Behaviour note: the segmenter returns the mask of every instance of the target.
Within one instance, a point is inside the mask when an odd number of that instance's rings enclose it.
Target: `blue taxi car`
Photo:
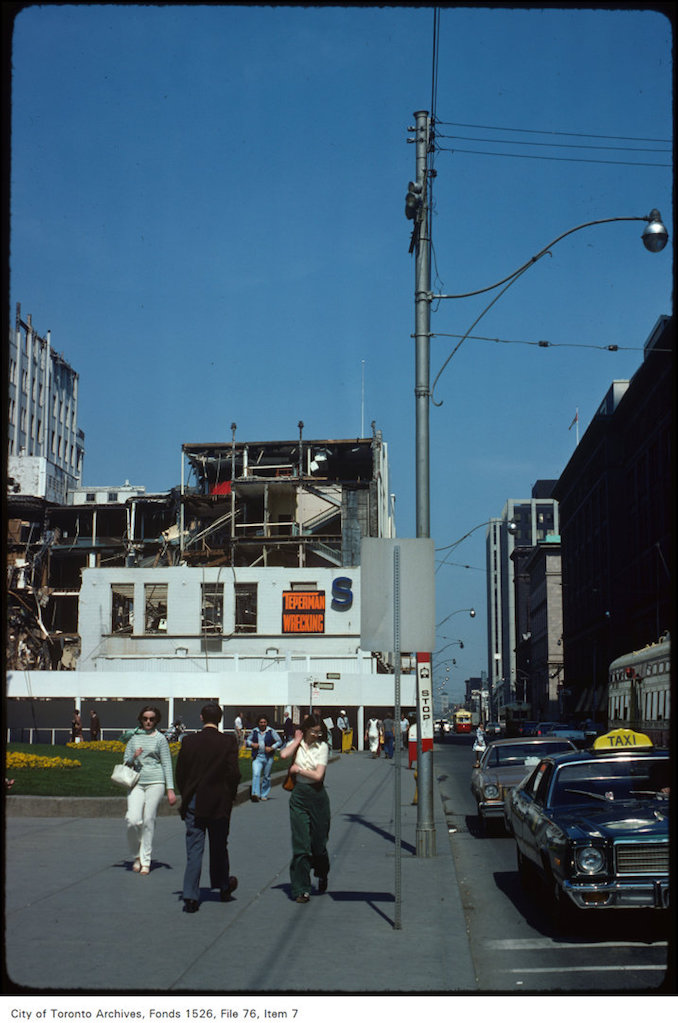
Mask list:
[[[574,914],[574,909],[633,908],[667,909],[669,905],[669,836],[668,829],[670,770],[668,750],[655,749],[647,736],[627,729],[616,729],[598,738],[591,749],[542,758],[532,772],[508,794],[505,809],[507,823],[516,840],[518,868],[523,885],[528,889],[537,875],[550,887],[556,917],[564,922]]]

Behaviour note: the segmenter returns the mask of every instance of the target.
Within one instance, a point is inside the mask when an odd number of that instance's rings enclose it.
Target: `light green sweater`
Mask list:
[[[124,757],[124,763],[128,764],[140,771],[139,783],[144,785],[161,783],[168,789],[174,789],[171,756],[167,739],[156,729],[153,733],[137,732],[130,739],[126,747]],[[135,759],[134,755],[137,748],[142,748],[142,753]]]

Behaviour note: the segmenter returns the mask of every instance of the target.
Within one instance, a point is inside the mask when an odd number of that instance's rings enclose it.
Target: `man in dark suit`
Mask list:
[[[202,731],[184,736],[176,767],[176,786],[182,795],[181,815],[186,825],[186,843],[187,861],[183,885],[184,912],[195,913],[199,908],[200,879],[206,832],[209,836],[209,853],[210,887],[219,889],[222,901],[230,901],[232,892],[237,888],[237,878],[229,875],[228,839],[231,811],[240,778],[237,741],[233,735],[218,731],[223,712],[218,704],[208,703],[201,710]]]

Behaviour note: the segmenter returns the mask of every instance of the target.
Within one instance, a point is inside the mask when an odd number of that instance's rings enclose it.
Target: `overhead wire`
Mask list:
[[[555,162],[576,162],[594,164],[602,164],[624,166],[671,168],[672,165],[654,162],[593,159],[578,157],[562,157],[520,153],[507,153],[470,149],[463,147],[452,147],[438,146],[440,151],[447,152],[521,159],[544,160]]]
[[[599,143],[644,143],[672,146],[672,139],[629,136],[619,136],[596,133],[572,132],[554,129],[538,129],[438,120],[438,124],[444,127],[469,129],[535,136],[540,135],[552,138],[593,140]],[[439,137],[454,140],[483,142],[492,145],[545,147],[567,149],[586,149],[649,153],[671,153],[670,149],[659,149],[642,146],[619,146],[603,144],[589,144],[569,142],[540,141],[529,139],[480,138],[473,136],[440,133]],[[466,153],[478,155],[548,160],[558,162],[578,162],[670,168],[671,164],[633,160],[610,160],[570,156],[549,156],[541,154],[512,153],[503,151],[479,150],[462,147],[438,146],[441,151]]]
[[[561,143],[528,140],[496,139],[486,139],[474,136],[450,135],[438,132],[437,138],[458,139],[462,141],[485,142],[495,144],[549,148],[559,148],[615,151],[649,153],[671,153],[670,149],[663,149],[640,147]]]
[[[589,349],[614,352],[621,351],[643,351],[645,346],[628,346],[613,344],[607,345],[567,342],[553,342],[545,340],[531,341],[519,339],[510,339],[463,334],[435,331],[430,334],[430,338],[443,337],[460,338],[468,340],[484,341],[507,345],[514,344],[545,348],[554,348],[563,347]],[[671,349],[652,348],[652,352],[671,353]]]
[[[469,123],[446,121],[439,121],[438,123],[447,126],[499,131],[509,131],[519,133],[550,135],[569,137],[601,139],[612,141],[632,141],[671,144],[672,140],[668,139],[647,138],[641,137],[606,135],[595,133],[569,132],[551,129],[534,129],[500,126],[493,126]]]

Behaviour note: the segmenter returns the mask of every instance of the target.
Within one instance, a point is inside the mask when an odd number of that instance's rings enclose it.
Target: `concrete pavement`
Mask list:
[[[415,856],[416,816],[413,772],[402,769],[401,930],[395,930],[394,762],[355,753],[335,758],[328,767],[327,784],[332,810],[329,891],[300,906],[289,899],[290,841],[287,794],[276,784],[267,803],[252,804],[244,788],[232,816],[230,843],[231,871],[240,881],[233,902],[222,904],[217,893],[202,887],[199,913],[182,913],[181,890],[185,860],[183,823],[176,813],[158,817],[151,872],[147,878],[133,873],[126,843],[122,801],[117,816],[23,816],[9,811],[6,823],[5,974],[18,993],[100,992],[299,993],[471,993],[477,989],[443,807],[435,780],[436,857],[422,859]]]

